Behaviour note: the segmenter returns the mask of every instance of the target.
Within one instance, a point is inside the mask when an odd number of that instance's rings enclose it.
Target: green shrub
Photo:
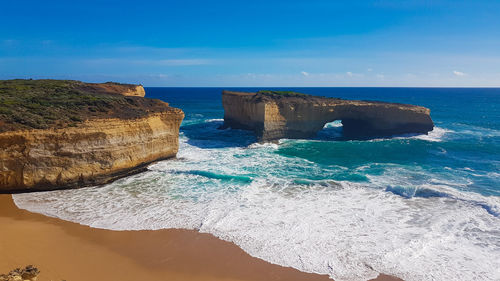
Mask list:
[[[0,120],[3,125],[0,128],[0,132],[18,129],[76,126],[84,120],[91,118],[133,118],[145,115],[149,112],[163,111],[167,108],[160,102],[152,102],[140,97],[126,97],[119,94],[110,93],[92,84],[69,80],[30,80],[17,79],[13,80],[0,80]],[[108,83],[108,85],[121,85],[117,83]]]
[[[256,93],[271,96],[275,96],[277,95],[287,97],[302,97],[309,96],[309,95],[301,93],[290,91],[283,91],[265,90],[261,90]]]

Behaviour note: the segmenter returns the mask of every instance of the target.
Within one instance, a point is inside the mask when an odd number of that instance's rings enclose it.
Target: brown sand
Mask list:
[[[38,281],[97,281],[104,280],[108,281],[187,280],[287,280],[329,280],[327,276],[300,272],[294,269],[271,264],[260,259],[252,257],[232,243],[222,241],[211,235],[187,230],[127,231],[114,231],[91,228],[19,209],[14,204],[10,195],[0,194],[0,273],[6,273],[15,268],[33,264],[41,270]],[[401,280],[390,276],[381,275],[375,280],[382,281],[390,281]]]

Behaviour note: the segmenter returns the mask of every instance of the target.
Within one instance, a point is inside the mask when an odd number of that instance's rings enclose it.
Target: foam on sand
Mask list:
[[[456,182],[439,179],[408,187],[398,183],[408,183],[408,178],[419,176],[426,171],[411,171],[404,167],[385,165],[385,172],[370,176],[368,182],[358,182],[305,179],[305,175],[330,172],[306,159],[284,157],[276,153],[276,145],[252,145],[249,149],[245,147],[204,148],[191,145],[186,137],[182,135],[178,160],[160,162],[150,167],[150,171],[119,180],[105,187],[13,195],[15,203],[21,208],[94,227],[116,230],[130,230],[176,228],[196,229],[235,243],[250,254],[270,262],[309,272],[328,274],[336,280],[361,281],[376,277],[379,272],[394,275],[409,281],[418,280],[500,280],[500,220],[498,213],[500,204],[498,196],[487,196],[461,191],[460,180]],[[345,167],[331,167],[331,170],[348,171]],[[370,168],[362,166],[359,170]]]

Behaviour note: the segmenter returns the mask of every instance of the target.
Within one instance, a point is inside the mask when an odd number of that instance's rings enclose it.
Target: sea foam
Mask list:
[[[117,230],[131,230],[177,228],[193,229],[212,234],[224,240],[233,242],[251,255],[279,265],[290,266],[306,272],[327,274],[336,280],[361,281],[376,277],[379,272],[394,275],[409,281],[418,280],[500,280],[500,219],[498,215],[500,203],[498,196],[485,196],[465,191],[467,185],[463,179],[446,178],[408,186],[408,182],[429,172],[390,164],[371,164],[356,168],[361,171],[378,166],[383,167],[383,172],[368,176],[368,182],[352,182],[305,178],[305,175],[327,173],[333,171],[348,172],[348,168],[331,166],[331,171],[305,159],[285,157],[275,153],[278,145],[253,145],[249,147],[225,147],[209,148],[192,145],[187,137],[183,135],[177,160],[165,161],[152,165],[147,172],[122,179],[103,187],[12,195],[16,205],[24,209],[98,228]],[[421,196],[426,189],[429,196]]]

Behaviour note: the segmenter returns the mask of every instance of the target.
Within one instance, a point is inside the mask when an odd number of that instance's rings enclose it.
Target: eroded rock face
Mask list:
[[[107,183],[119,177],[144,169],[146,164],[159,160],[174,157],[178,150],[178,134],[183,115],[181,109],[172,109],[161,113],[156,113],[143,118],[127,120],[117,119],[99,119],[86,121],[78,127],[72,128],[5,132],[0,135],[0,190],[5,191],[34,190],[42,190],[62,188],[70,188]]]
[[[156,101],[151,107],[151,111],[144,105],[144,112],[134,117],[112,118],[91,118],[70,127],[61,128],[12,130],[0,133],[0,192],[30,191],[80,187],[107,183],[123,176],[143,170],[150,163],[160,160],[175,157],[178,150],[179,127],[184,117],[182,110],[171,107],[166,103]]]
[[[277,94],[247,93],[224,91],[222,95],[222,99],[225,112],[224,119],[224,127],[253,130],[259,141],[269,141],[284,138],[310,138],[323,128],[326,123],[341,119],[343,126],[343,132],[345,137],[356,139],[389,136],[400,134],[413,133],[425,134],[432,130],[434,125],[430,117],[430,110],[425,107],[403,104],[367,101],[345,100],[304,95],[298,95],[290,96]]]

